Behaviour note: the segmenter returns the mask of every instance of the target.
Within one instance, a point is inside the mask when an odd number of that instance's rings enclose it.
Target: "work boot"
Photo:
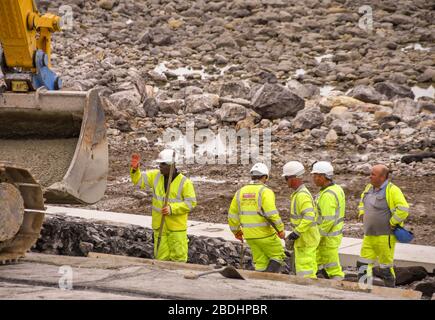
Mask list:
[[[329,275],[327,273],[325,269],[321,269],[319,270],[318,270],[317,274],[317,278],[320,278],[329,279]]]
[[[390,269],[388,268],[382,268],[381,271],[382,277],[384,281],[385,286],[388,287],[394,288],[395,286],[395,278]]]
[[[281,271],[281,267],[282,267],[281,263],[275,260],[270,260],[267,269],[266,268],[265,272],[278,273]]]

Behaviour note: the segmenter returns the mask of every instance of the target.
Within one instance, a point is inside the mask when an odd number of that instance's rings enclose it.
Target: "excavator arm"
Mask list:
[[[4,74],[8,91],[19,92],[25,92],[34,91],[43,86],[50,90],[57,90],[61,88],[62,84],[61,80],[51,69],[51,33],[61,31],[61,18],[55,15],[48,13],[41,15],[38,11],[34,0],[0,0],[0,42],[3,49],[3,54],[0,58],[1,69]]]
[[[60,18],[52,14],[40,14],[33,0],[0,0],[0,65],[6,85],[6,90],[0,90],[0,264],[16,260],[23,256],[37,240],[41,229],[45,211],[44,203],[95,203],[103,197],[105,191],[108,171],[108,147],[104,112],[98,90],[94,89],[87,92],[59,90],[61,86],[61,80],[51,69],[51,34],[60,30]]]

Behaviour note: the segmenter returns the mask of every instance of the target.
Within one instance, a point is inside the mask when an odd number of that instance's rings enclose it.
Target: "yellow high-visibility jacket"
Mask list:
[[[268,237],[276,233],[275,229],[270,225],[273,223],[279,232],[284,231],[284,225],[281,219],[275,204],[275,196],[274,192],[262,183],[253,183],[240,188],[233,198],[228,213],[228,220],[231,231],[235,234],[242,230],[245,239],[258,239]]]
[[[194,187],[192,181],[180,173],[171,183],[168,203],[171,208],[171,214],[166,216],[164,226],[164,230],[175,231],[183,231],[187,230],[187,223],[188,213],[196,207],[197,203]],[[158,169],[146,171],[143,175],[139,168],[134,172],[130,169],[131,178],[134,185],[138,185],[142,189],[149,189],[153,192],[152,207],[152,228],[155,230],[159,230],[162,217],[161,210],[163,206],[165,196],[164,177]]]
[[[391,212],[390,225],[393,226],[399,225],[403,227],[404,221],[409,215],[409,206],[402,192],[399,187],[390,182],[389,181],[386,190],[386,198],[387,204]],[[370,184],[368,184],[361,195],[361,199],[358,206],[359,212],[359,217],[365,213],[364,208],[364,202],[363,202],[365,195],[374,187]]]
[[[342,231],[344,223],[345,211],[345,195],[343,189],[336,183],[321,190],[316,200],[316,202],[318,213],[318,222],[321,239],[320,245],[331,247],[338,247],[340,244],[343,236]]]
[[[300,237],[295,241],[294,246],[297,247],[317,247],[320,240],[319,230],[317,224],[317,212],[315,209],[314,201],[311,194],[305,186],[306,185],[301,185],[296,191],[292,193],[290,200],[291,207],[290,210],[290,222],[294,232],[296,232]]]

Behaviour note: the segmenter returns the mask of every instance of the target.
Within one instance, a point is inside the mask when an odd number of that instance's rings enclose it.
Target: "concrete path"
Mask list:
[[[151,228],[151,216],[146,216],[130,214],[101,211],[61,207],[47,206],[47,214],[62,214],[73,217],[77,217],[99,221],[105,221],[126,224],[131,224]],[[424,266],[428,272],[432,273],[435,269],[435,247],[410,244],[404,244],[398,243],[396,246],[395,261],[395,265],[400,267],[409,266]],[[188,220],[188,233],[196,236],[219,237],[226,240],[235,241],[234,236],[230,231],[228,225],[224,224],[208,223]],[[339,252],[342,265],[347,266],[354,267],[359,256],[362,239],[350,238],[344,237]]]
[[[98,257],[80,257],[58,256],[31,253],[21,262],[14,265],[0,265],[0,299],[162,299],[218,299],[227,300],[250,299],[347,299],[351,300],[368,299],[417,299],[421,298],[421,293],[407,290],[393,289],[377,287],[380,291],[364,292],[358,292],[335,288],[327,287],[319,281],[319,285],[291,283],[290,278],[283,275],[275,275],[290,279],[286,282],[282,280],[275,281],[260,279],[237,280],[225,278],[218,274],[207,275],[196,280],[190,280],[183,277],[187,274],[199,272],[209,268],[205,266],[177,263],[160,262],[153,260],[118,256],[102,255]]]

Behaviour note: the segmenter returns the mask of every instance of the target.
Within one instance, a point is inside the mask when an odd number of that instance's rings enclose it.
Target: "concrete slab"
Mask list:
[[[51,206],[47,206],[47,214],[62,214],[73,217],[77,217],[99,221],[104,221],[125,224],[131,224],[151,228],[151,217],[139,215],[92,210]],[[428,272],[432,273],[435,269],[435,247],[409,244],[403,244],[399,243],[396,245],[395,266],[424,266]],[[197,236],[218,237],[230,241],[235,241],[234,237],[226,224],[208,223],[188,220],[188,233]],[[339,251],[341,263],[345,267],[355,267],[361,249],[362,239],[349,238],[344,237]]]
[[[148,264],[143,263],[144,259],[124,257],[111,258],[108,262],[104,259],[47,255],[30,253],[24,261],[18,264],[0,266],[0,298],[8,299],[13,298],[33,299],[52,298],[60,299],[64,298],[89,299],[120,296],[124,298],[179,299],[220,299],[227,300],[250,299],[348,299],[352,300],[365,299],[398,299],[398,297],[387,297],[381,294],[361,292],[354,292],[318,286],[313,286],[259,279],[237,280],[224,278],[217,274],[210,275],[194,280],[185,279],[186,269],[190,265],[172,263],[172,267],[165,268],[153,261]],[[71,282],[73,290],[67,292],[58,288],[64,274],[59,270],[66,266],[71,268]],[[30,289],[24,294],[26,288]],[[203,268],[206,266],[197,266]]]

